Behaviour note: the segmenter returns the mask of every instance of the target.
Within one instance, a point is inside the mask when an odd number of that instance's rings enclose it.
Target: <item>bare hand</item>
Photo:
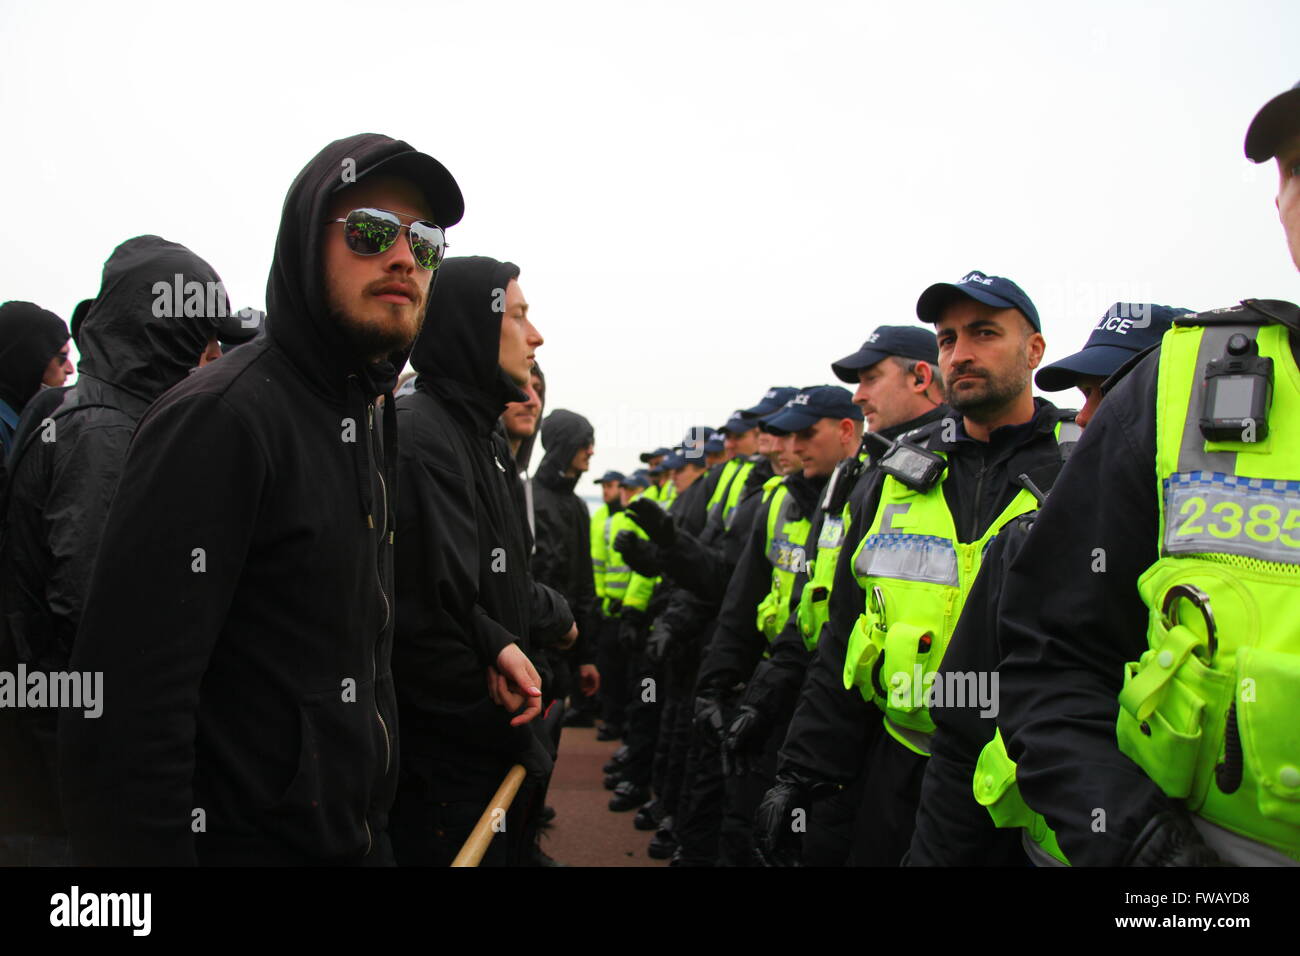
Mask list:
[[[600,686],[600,674],[596,666],[591,664],[581,664],[579,668],[580,685],[583,695],[590,697],[597,693]]]
[[[495,702],[512,712],[523,706],[525,710],[510,721],[512,727],[530,722],[541,713],[541,702],[540,677],[527,655],[513,642],[501,651],[494,666],[488,668],[488,691]]]

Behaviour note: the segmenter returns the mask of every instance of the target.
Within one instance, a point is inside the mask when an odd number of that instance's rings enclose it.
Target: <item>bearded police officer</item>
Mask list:
[[[949,405],[963,417],[943,419],[896,443],[882,458],[879,472],[855,494],[830,600],[829,616],[780,757],[777,782],[762,806],[761,848],[771,861],[788,859],[812,800],[848,786],[865,773],[850,862],[860,865],[898,865],[908,848],[932,729],[924,693],[938,668],[987,542],[1011,519],[1037,505],[1030,487],[1049,488],[1061,464],[1057,433],[1073,415],[1031,395],[1030,378],[1045,349],[1037,310],[1022,289],[1011,280],[975,271],[955,283],[933,284],[918,299],[917,316],[936,325],[941,369]]]
[[[1023,865],[1027,859],[1040,865],[1058,865],[1064,861],[1049,827],[1027,807],[1015,785],[1015,770],[996,731],[997,700],[982,710],[977,700],[943,699],[929,705],[935,730],[923,780],[914,836],[907,862],[911,865]],[[1100,404],[1103,384],[1144,351],[1156,345],[1175,317],[1192,311],[1145,303],[1114,303],[1098,321],[1083,350],[1038,370],[1034,381],[1044,391],[1053,392],[1078,387],[1085,401],[1074,422],[1084,428]],[[1001,657],[997,630],[1006,569],[1030,533],[1037,511],[1032,511],[1011,521],[990,544],[934,684],[943,687],[957,687],[953,681],[994,674]]]
[[[1287,302],[1248,299],[1237,306],[1177,319],[1159,347],[1126,376],[1101,406],[1007,577],[1003,633],[1001,728],[1025,801],[1045,817],[1074,865],[1296,864],[1300,859],[1300,642],[1296,630],[1300,537],[1300,446],[1291,440],[1300,421],[1300,375],[1295,356],[1300,309]],[[1266,103],[1248,129],[1245,154],[1256,163],[1276,158],[1281,176],[1277,204],[1293,261],[1300,269],[1300,92],[1300,86]]]

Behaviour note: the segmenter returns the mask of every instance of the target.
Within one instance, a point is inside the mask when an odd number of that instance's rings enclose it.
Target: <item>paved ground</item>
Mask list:
[[[615,813],[607,809],[611,793],[603,788],[603,766],[618,746],[618,742],[598,742],[592,728],[564,728],[559,754],[547,801],[558,812],[554,824],[542,837],[542,848],[557,861],[573,866],[602,867],[640,866],[667,866],[666,861],[653,860],[646,855],[646,847],[653,833],[636,830],[631,823],[635,812]]]

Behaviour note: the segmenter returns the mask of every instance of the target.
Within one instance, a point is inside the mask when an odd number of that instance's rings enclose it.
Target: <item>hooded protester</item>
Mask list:
[[[66,325],[60,317],[30,302],[10,301],[0,306],[0,461],[7,456],[21,414],[28,401],[44,387],[60,387],[72,369],[65,349],[70,336]]]
[[[150,408],[136,434],[104,535],[102,561],[92,579],[72,665],[104,674],[104,713],[94,721],[66,711],[60,726],[61,790],[73,846],[82,862],[122,864],[379,864],[392,861],[384,830],[396,780],[396,709],[390,669],[396,429],[389,394],[422,320],[444,243],[442,229],[459,221],[464,203],[453,177],[436,160],[384,135],[362,134],[330,143],[298,174],[285,199],[268,285],[266,331],[191,377]]]
[[[523,496],[507,443],[496,424],[507,403],[523,401],[534,350],[543,341],[528,321],[514,265],[483,257],[447,259],[430,305],[427,327],[411,358],[419,374],[415,394],[399,399],[397,421],[401,438],[396,637],[393,665],[403,729],[402,770],[393,816],[394,849],[401,865],[447,865],[513,764],[523,763],[539,782],[553,767],[548,740],[524,724],[539,713],[542,680],[534,674],[532,683],[502,681],[498,670],[512,658],[540,660],[536,649],[568,636],[574,620],[560,595],[534,582],[528,568],[531,542],[523,512]],[[504,835],[490,843],[483,865],[517,864],[525,847],[532,786],[512,804]],[[527,709],[512,719],[501,705],[515,711],[527,701]]]
[[[67,670],[102,532],[136,424],[154,399],[185,378],[203,351],[217,319],[206,309],[176,308],[170,293],[160,300],[155,285],[174,292],[176,277],[220,292],[219,278],[211,266],[183,246],[151,235],[122,242],[105,263],[101,291],[81,326],[80,378],[75,386],[45,394],[30,402],[16,436],[0,555],[0,671],[15,663],[41,673]],[[27,770],[3,778],[26,783],[34,804],[41,807],[34,832],[56,835],[62,831],[54,780],[56,709],[0,710],[0,719],[12,727],[22,713],[22,736],[2,735],[15,746],[2,760],[15,759]],[[132,561],[107,561],[130,573],[136,571]],[[0,814],[23,833],[22,819]],[[133,628],[124,624],[123,637]]]
[[[587,469],[594,440],[594,429],[585,417],[563,409],[552,412],[542,423],[541,436],[545,454],[533,481],[536,547],[532,568],[535,578],[564,595],[579,627],[579,638],[571,653],[579,665],[580,692],[588,696],[594,695],[600,683],[595,663],[598,623],[590,555],[590,513],[574,489]],[[558,700],[579,689],[562,685],[568,683],[566,661],[552,661],[560,678],[554,695]]]

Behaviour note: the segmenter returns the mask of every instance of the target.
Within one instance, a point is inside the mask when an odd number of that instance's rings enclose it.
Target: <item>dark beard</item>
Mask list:
[[[1029,372],[1026,370],[1021,373],[1012,372],[1000,377],[991,376],[983,379],[985,389],[981,395],[962,398],[957,396],[951,388],[945,387],[945,399],[949,406],[975,422],[979,422],[992,419],[1022,393],[1029,378]]]
[[[358,321],[349,314],[328,303],[327,308],[328,318],[339,331],[350,354],[365,362],[370,362],[377,356],[388,356],[408,349],[413,343],[422,323],[422,317],[415,334],[409,337],[393,329]]]

